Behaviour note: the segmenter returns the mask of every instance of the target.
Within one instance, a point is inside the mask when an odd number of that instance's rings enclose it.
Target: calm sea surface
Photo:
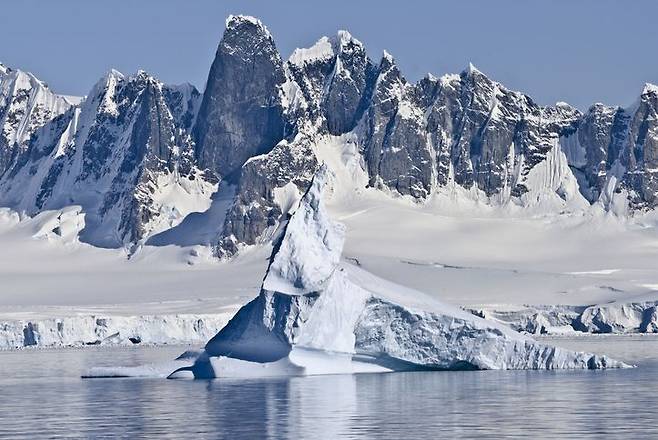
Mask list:
[[[550,339],[552,343],[570,348],[608,354],[638,365],[636,369],[601,371],[522,372],[514,371],[394,373],[256,380],[175,381],[160,379],[79,379],[81,373],[91,366],[134,365],[173,359],[187,347],[92,348],[55,350],[31,350],[0,352],[0,438],[218,438],[235,439],[290,438],[330,439],[337,438],[579,438],[658,438],[658,337],[644,336]]]

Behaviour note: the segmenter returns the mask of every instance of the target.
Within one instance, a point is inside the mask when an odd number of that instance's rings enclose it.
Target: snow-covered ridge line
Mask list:
[[[20,319],[0,320],[0,349],[14,349],[28,347],[48,348],[93,345],[128,345],[139,344],[158,345],[182,343],[203,343],[219,331],[228,321],[232,315],[231,311],[222,313],[124,316],[96,314],[34,319]]]

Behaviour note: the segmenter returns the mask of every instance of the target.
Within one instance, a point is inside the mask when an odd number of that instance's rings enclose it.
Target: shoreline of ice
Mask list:
[[[222,312],[210,313],[146,313],[142,314],[84,313],[85,308],[73,309],[70,315],[39,313],[36,318],[31,314],[7,313],[4,318],[0,313],[0,350],[49,349],[95,346],[154,346],[203,344],[223,328],[241,305],[221,307]],[[654,311],[658,302],[646,302],[618,303],[590,306],[530,305],[481,305],[462,308],[466,311],[502,324],[521,334],[556,337],[639,336],[651,337],[658,334],[652,324],[655,317]]]

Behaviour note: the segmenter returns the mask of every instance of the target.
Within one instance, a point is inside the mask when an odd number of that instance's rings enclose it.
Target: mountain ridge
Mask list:
[[[0,157],[5,157],[6,170],[0,172],[0,204],[32,215],[46,209],[60,209],[69,204],[80,204],[87,220],[81,239],[100,246],[136,250],[150,237],[180,223],[187,214],[208,209],[218,185],[236,185],[236,192],[218,236],[210,244],[218,257],[230,258],[244,247],[269,241],[288,215],[280,196],[283,190],[304,193],[321,161],[322,139],[349,140],[356,148],[358,165],[367,176],[367,187],[422,203],[442,188],[455,185],[491,204],[514,204],[523,207],[541,206],[554,213],[579,211],[595,204],[618,216],[654,209],[658,203],[658,87],[646,84],[635,106],[627,109],[594,104],[584,113],[564,103],[542,107],[523,93],[512,91],[484,74],[471,64],[459,74],[429,75],[414,83],[408,82],[388,51],[375,64],[360,41],[344,30],[331,37],[322,37],[308,49],[296,49],[285,62],[276,48],[274,38],[261,21],[249,16],[229,16],[203,95],[190,85],[169,86],[141,71],[129,78],[111,70],[81,104],[57,108],[56,115],[35,128],[20,149],[0,145]],[[0,69],[0,86],[4,87],[7,68]],[[0,117],[6,119],[7,111],[0,106]]]

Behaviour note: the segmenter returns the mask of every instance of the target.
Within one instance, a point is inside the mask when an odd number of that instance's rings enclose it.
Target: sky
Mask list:
[[[543,105],[563,100],[583,110],[595,102],[626,106],[636,100],[645,82],[658,83],[658,0],[617,1],[605,0],[394,1],[335,0],[318,2],[298,0],[186,0],[114,0],[110,1],[64,0],[53,1],[21,0],[3,2],[0,8],[0,61],[8,66],[30,71],[49,84],[55,92],[70,95],[85,95],[102,75],[111,68],[130,74],[141,68],[168,83],[190,82],[202,90],[228,14],[248,14],[260,18],[270,30],[283,57],[287,58],[296,47],[309,47],[322,35],[333,35],[339,29],[346,29],[363,42],[373,60],[379,61],[384,48],[394,56],[408,80],[416,81],[429,72],[435,75],[461,72],[471,62],[481,71],[511,89],[525,92]]]

